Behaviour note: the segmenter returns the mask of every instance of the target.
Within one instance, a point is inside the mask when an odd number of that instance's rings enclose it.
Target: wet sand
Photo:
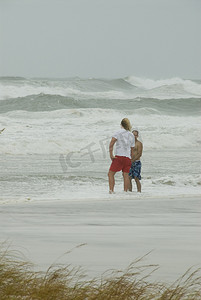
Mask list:
[[[120,199],[116,196],[102,200],[94,200],[52,201],[32,202],[4,205],[0,205],[1,242],[6,241],[11,244],[12,248],[20,251],[41,270],[47,269],[54,262],[83,267],[87,274],[91,277],[99,276],[108,269],[124,269],[137,258],[151,252],[144,260],[144,264],[157,264],[161,267],[152,275],[153,279],[165,281],[174,281],[190,267],[195,266],[196,268],[201,266],[201,202],[200,197],[152,198]],[[72,249],[71,253],[65,253]]]

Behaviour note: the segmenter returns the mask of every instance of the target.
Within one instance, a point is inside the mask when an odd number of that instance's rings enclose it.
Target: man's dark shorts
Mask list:
[[[132,163],[129,173],[129,175],[133,180],[136,176],[140,181],[141,179],[141,161],[136,161]]]

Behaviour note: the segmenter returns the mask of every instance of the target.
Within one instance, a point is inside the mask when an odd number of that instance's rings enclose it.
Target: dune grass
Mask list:
[[[92,300],[147,300],[151,299],[162,300],[197,300],[201,299],[201,280],[200,269],[194,270],[190,269],[180,278],[172,284],[168,284],[157,282],[151,282],[151,275],[158,267],[154,265],[142,265],[142,259],[138,259],[133,263],[124,271],[109,271],[105,273],[99,278],[88,280],[81,270],[73,268],[70,265],[65,267],[53,265],[45,272],[40,272],[34,271],[34,267],[31,263],[27,262],[16,252],[4,247],[0,247],[0,300]]]

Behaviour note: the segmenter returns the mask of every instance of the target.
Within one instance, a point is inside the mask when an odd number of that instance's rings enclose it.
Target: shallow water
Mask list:
[[[0,166],[1,170],[0,179],[0,188],[1,192],[0,199],[0,203],[19,202],[23,202],[30,198],[33,201],[48,201],[52,199],[60,200],[65,199],[66,201],[74,199],[88,199],[93,198],[104,199],[108,197],[108,187],[107,174],[110,163],[110,159],[104,159],[100,156],[96,158],[95,155],[93,161],[87,158],[70,162],[66,160],[66,155],[62,155],[20,155],[16,156],[10,155],[2,155],[0,158]],[[145,151],[142,161],[142,198],[158,196],[183,195],[201,195],[200,187],[201,183],[200,166],[197,162],[199,157],[201,160],[201,154],[195,151],[194,153],[169,151]],[[122,176],[119,172],[116,176],[116,192],[122,194],[123,192]],[[133,194],[135,197],[136,191],[135,184],[134,183]]]

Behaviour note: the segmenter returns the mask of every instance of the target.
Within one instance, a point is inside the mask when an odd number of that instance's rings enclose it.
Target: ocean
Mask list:
[[[159,80],[147,79],[131,76],[126,78],[114,79],[83,79],[79,78],[57,79],[32,79],[17,77],[0,77],[0,130],[6,128],[0,135],[0,203],[20,203],[28,201],[46,201],[98,199],[107,199],[111,197],[129,198],[133,200],[137,198],[156,198],[193,196],[201,197],[201,80],[195,80],[176,78]],[[120,123],[123,117],[128,117],[133,126],[138,127],[143,140],[144,149],[142,159],[142,195],[136,193],[135,185],[132,193],[124,194],[122,176],[121,172],[116,175],[115,195],[108,195],[108,181],[107,174],[110,164],[108,147],[112,134],[120,129]]]

